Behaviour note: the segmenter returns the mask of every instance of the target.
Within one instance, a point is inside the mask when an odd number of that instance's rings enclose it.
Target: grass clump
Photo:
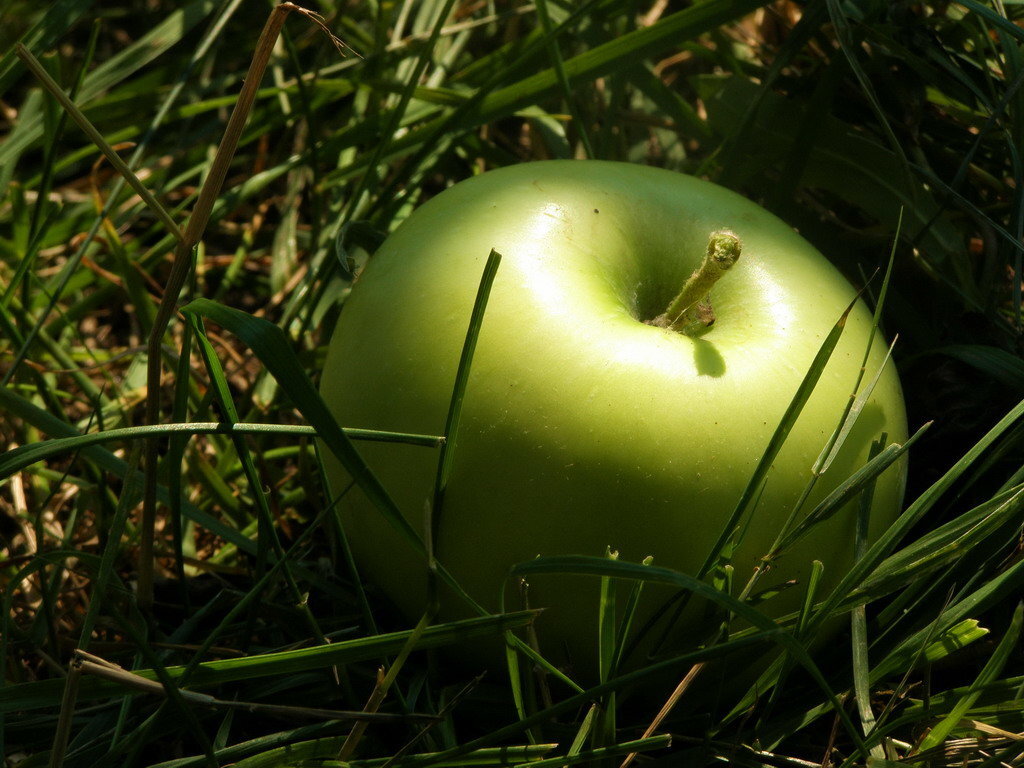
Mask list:
[[[630,762],[700,765],[1016,764],[1023,753],[1021,630],[1021,458],[1021,148],[1024,140],[1020,8],[1017,4],[716,0],[696,4],[539,0],[535,3],[319,3],[316,13],[204,0],[102,5],[57,0],[48,7],[8,2],[0,30],[0,295],[0,574],[4,607],[0,620],[0,751],[11,766],[364,765],[609,765]],[[400,440],[439,449],[441,436],[357,432],[318,418],[314,383],[329,329],[351,284],[351,268],[416,206],[453,182],[486,169],[535,159],[581,157],[642,162],[709,177],[766,205],[822,249],[855,283],[865,283],[896,243],[880,323],[901,337],[893,355],[904,382],[913,427],[935,420],[913,446],[905,514],[831,595],[814,595],[791,626],[761,625],[646,674],[687,681],[669,701],[638,702],[621,676],[586,691],[558,679],[536,682],[525,642],[515,682],[451,672],[433,654],[458,640],[521,631],[533,614],[521,611],[454,624],[403,625],[351,569],[343,530],[324,491],[313,431],[357,463],[359,440]],[[774,644],[783,649],[752,690],[721,696],[714,676],[686,673],[722,653]],[[647,566],[590,558],[541,561],[523,567],[613,580],[664,581],[698,592],[714,585]],[[852,626],[836,643],[814,643],[819,628],[839,620]],[[260,47],[259,32],[269,15],[282,24]],[[257,50],[266,69],[243,78]]]

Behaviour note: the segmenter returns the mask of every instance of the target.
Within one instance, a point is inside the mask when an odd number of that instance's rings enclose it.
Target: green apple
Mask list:
[[[416,210],[384,243],[358,279],[340,314],[322,375],[321,392],[342,426],[430,434],[442,433],[482,268],[492,247],[503,255],[487,306],[469,378],[435,549],[438,559],[483,607],[495,611],[511,565],[542,555],[603,555],[609,546],[627,561],[653,556],[655,564],[694,574],[716,540],[826,335],[856,294],[826,259],[782,221],[732,191],[678,173],[626,163],[550,160],[491,171],[454,185]],[[811,467],[836,427],[858,376],[872,326],[869,311],[858,303],[820,381],[774,463],[733,563],[740,586],[773,541],[810,478]],[[414,621],[425,607],[427,565],[328,456],[329,481],[342,500],[344,522],[361,572]],[[597,646],[597,579],[547,575],[530,583],[529,605],[547,608],[535,624],[541,648],[554,662],[592,673]],[[884,432],[892,442],[907,439],[905,411],[899,381],[890,364],[883,373],[841,452],[816,487],[805,511],[866,461],[870,444]],[[438,452],[406,444],[362,443],[359,450],[406,517],[421,533],[436,474]],[[825,565],[826,585],[840,577],[853,558],[854,504],[807,536],[781,559],[763,585],[806,577],[813,558]],[[663,317],[720,232],[739,246],[741,256],[698,306],[687,300],[689,318],[681,330]],[[876,487],[869,531],[876,537],[897,515],[904,475],[899,464],[884,472]],[[765,605],[771,613],[792,609],[803,591],[798,587]],[[444,594],[441,618],[469,615],[452,593]],[[877,339],[868,362],[868,377],[883,364],[885,344]],[[518,592],[509,588],[507,606],[520,607]]]

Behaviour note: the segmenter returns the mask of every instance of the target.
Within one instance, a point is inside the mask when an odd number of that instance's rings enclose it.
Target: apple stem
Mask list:
[[[698,335],[714,323],[715,316],[707,295],[713,286],[738,260],[741,250],[741,240],[729,230],[715,231],[710,236],[705,257],[701,265],[690,276],[677,296],[672,300],[665,312],[649,322],[653,325],[689,335]]]

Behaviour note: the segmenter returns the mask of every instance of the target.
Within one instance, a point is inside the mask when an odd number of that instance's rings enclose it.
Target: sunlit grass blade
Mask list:
[[[971,687],[944,718],[931,729],[918,748],[920,752],[925,752],[942,744],[952,730],[976,701],[985,685],[996,680],[1012,654],[1017,650],[1017,645],[1024,622],[1024,604],[1019,603],[1015,611],[1010,625]]]
[[[783,551],[794,544],[814,526],[819,524],[838,512],[857,496],[872,486],[881,474],[887,470],[909,451],[913,444],[925,434],[931,424],[925,424],[905,442],[901,444],[890,444],[876,454],[862,467],[841,483],[771,549],[774,553]]]

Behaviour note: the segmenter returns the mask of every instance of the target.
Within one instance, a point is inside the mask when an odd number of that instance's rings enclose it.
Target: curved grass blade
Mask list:
[[[489,296],[502,257],[500,253],[492,249],[486,261],[471,314],[457,369],[451,398],[444,428],[444,440],[441,445],[431,509],[432,515],[431,527],[433,540],[437,542],[444,508],[444,498],[454,459],[463,404],[474,355]]]
[[[241,422],[184,422],[112,429],[99,432],[56,438],[19,446],[0,455],[0,482],[38,462],[105,443],[148,438],[154,435],[164,436],[171,435],[285,435],[295,437],[317,436],[317,430],[312,426]],[[439,436],[344,428],[343,433],[352,441],[395,442],[435,449],[445,441]]]
[[[219,304],[200,297],[183,307],[181,312],[204,317],[217,323],[242,340],[264,365],[310,424],[316,425],[318,435],[338,459],[368,497],[421,554],[426,554],[423,542],[418,533],[408,522],[337,423],[324,401],[299,362],[284,331],[271,322]]]
[[[424,558],[429,557],[426,545],[416,530],[405,517],[336,421],[320,394],[306,374],[283,330],[267,320],[200,298],[181,308],[182,313],[199,315],[214,321],[240,338],[264,365],[306,419],[316,427],[318,436],[386,519]],[[486,613],[464,590],[442,564],[437,563],[438,574],[469,606],[479,613]]]

